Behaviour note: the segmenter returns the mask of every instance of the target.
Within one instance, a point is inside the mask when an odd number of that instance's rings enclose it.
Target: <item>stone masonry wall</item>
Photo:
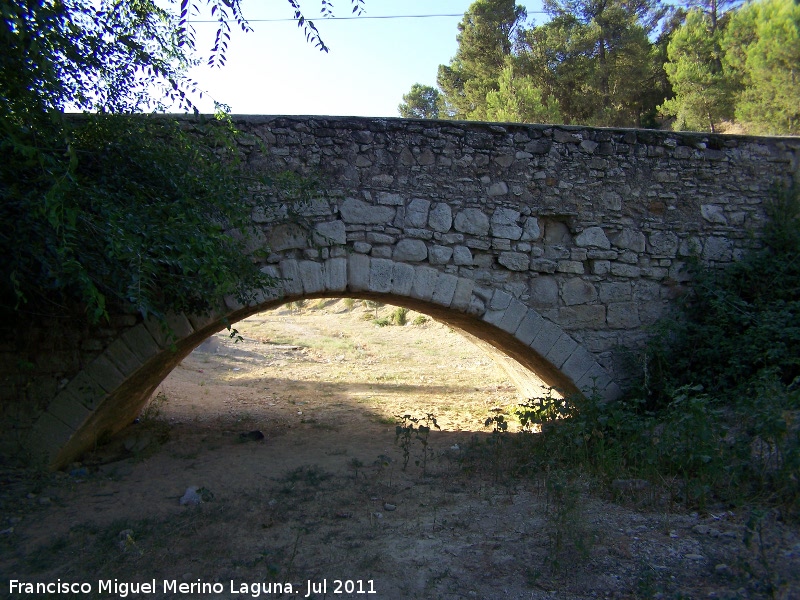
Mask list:
[[[319,177],[328,191],[298,209],[313,225],[313,236],[306,235],[294,224],[275,224],[281,214],[253,214],[273,252],[266,262],[276,265],[276,275],[295,268],[293,260],[317,260],[354,253],[378,259],[427,266],[476,281],[468,313],[479,317],[486,312],[494,290],[503,290],[568,332],[598,358],[608,371],[623,380],[631,373],[624,350],[641,347],[648,326],[656,322],[686,282],[685,262],[693,254],[710,266],[725,265],[756,244],[764,218],[764,205],[775,185],[788,185],[798,170],[800,140],[793,138],[757,138],[668,132],[387,119],[237,117],[236,126],[246,133],[241,148],[255,172],[283,168]]]
[[[308,203],[287,203],[255,185],[251,190],[254,201],[267,200],[268,209],[254,208],[253,260],[281,280],[280,298],[265,290],[264,305],[314,294],[370,295],[412,303],[460,326],[518,359],[535,354],[530,363],[561,371],[577,386],[579,377],[600,374],[610,398],[617,383],[624,387],[651,326],[689,282],[684,268],[689,257],[695,254],[711,268],[728,264],[757,243],[773,187],[792,183],[800,166],[800,139],[747,137],[556,126],[323,117],[252,117],[233,117],[241,133],[240,152],[255,175],[290,170],[319,180],[319,190]],[[216,317],[175,316],[179,353],[172,353],[157,326],[128,315],[93,333],[78,324],[6,324],[0,351],[0,374],[5,385],[0,398],[0,455],[24,439],[25,451],[34,454],[40,444],[52,459],[68,442],[72,449],[59,455],[64,461],[130,416],[181,357],[222,325],[222,318],[243,315],[260,307],[241,308],[232,302]]]

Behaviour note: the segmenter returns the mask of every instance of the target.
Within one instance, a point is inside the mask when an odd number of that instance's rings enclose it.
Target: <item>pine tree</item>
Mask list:
[[[436,119],[440,117],[440,110],[443,100],[438,89],[417,83],[414,83],[408,94],[403,95],[403,101],[398,107],[398,111],[401,117],[405,118]]]
[[[743,87],[736,98],[735,115],[749,133],[800,135],[800,4],[792,0],[765,0],[747,5],[735,12],[727,29],[722,43],[725,53],[725,62],[733,74],[740,79]]]
[[[665,115],[675,117],[673,128],[716,132],[723,120],[732,118],[735,83],[723,67],[722,28],[714,26],[710,17],[699,9],[692,9],[687,15],[684,25],[675,32],[668,46],[668,61],[664,67],[675,95],[659,107]]]
[[[458,27],[458,50],[449,65],[440,65],[437,78],[438,85],[444,94],[447,110],[454,118],[480,120],[486,119],[486,97],[489,92],[498,89],[498,80],[506,62],[506,57],[511,55],[518,34],[527,15],[523,6],[514,4],[514,0],[476,0],[468,9]]]

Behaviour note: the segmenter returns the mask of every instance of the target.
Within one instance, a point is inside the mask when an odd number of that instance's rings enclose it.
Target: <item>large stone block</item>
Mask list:
[[[429,250],[429,262],[433,265],[443,265],[448,263],[453,255],[454,251],[451,247],[435,245]]]
[[[445,203],[436,203],[430,211],[428,219],[428,224],[435,232],[445,233],[449,231],[452,226],[453,219],[451,207]]]
[[[534,216],[525,218],[523,236],[520,238],[524,241],[537,241],[541,236],[541,230],[538,218]]]
[[[518,240],[522,237],[523,229],[517,223],[521,216],[519,211],[503,208],[497,208],[492,215],[490,224],[491,230],[491,236],[513,240]]]
[[[729,239],[722,237],[709,237],[705,242],[702,254],[703,259],[710,261],[716,261],[727,262],[732,260],[733,256],[733,244]]]
[[[593,367],[597,364],[594,356],[582,347],[578,346],[564,363],[560,370],[572,381],[577,385],[585,374]]]
[[[509,306],[505,309],[503,317],[498,325],[499,328],[509,333],[515,333],[528,311],[528,307],[524,304],[515,298],[512,299]]]
[[[346,227],[343,221],[338,220],[319,223],[315,226],[313,237],[313,241],[315,245],[325,247],[336,245],[342,245],[346,244]]]
[[[107,396],[107,394],[100,384],[97,382],[84,371],[83,371],[70,381],[67,388],[70,394],[76,398],[80,403],[90,410],[94,410]]]
[[[453,299],[458,282],[458,277],[450,274],[440,274],[437,280],[436,285],[431,298],[432,302],[446,307],[450,306]]]
[[[312,294],[321,292],[325,290],[325,281],[323,271],[322,264],[314,261],[298,261],[298,270],[302,284],[304,294]]]
[[[276,226],[272,229],[267,240],[267,244],[272,252],[280,252],[291,249],[299,249],[306,248],[310,237],[308,231],[304,228],[296,224],[290,223]]]
[[[370,271],[369,290],[373,292],[382,293],[387,293],[391,291],[392,287],[392,277],[395,263],[391,260],[372,258],[370,266]]]
[[[473,258],[471,250],[465,246],[457,245],[453,250],[453,259],[455,264],[459,266],[473,266]]]
[[[409,296],[412,290],[415,272],[414,267],[403,263],[394,263],[392,275],[392,293],[401,296]]]
[[[607,309],[607,323],[610,328],[615,329],[630,329],[639,327],[641,324],[639,316],[637,303],[633,302],[618,302],[608,304]]]
[[[606,308],[602,305],[585,304],[568,307],[563,307],[558,310],[558,321],[560,325],[566,329],[573,329],[588,328],[593,329],[604,328],[606,321]]]
[[[590,282],[578,277],[573,277],[566,280],[562,287],[561,294],[564,304],[568,306],[580,304],[587,304],[593,301],[597,298],[598,294],[597,290],[594,285]]]
[[[129,375],[133,373],[143,365],[143,361],[138,358],[127,346],[124,342],[122,338],[118,338],[108,346],[105,352],[105,356],[115,365],[120,372]]]
[[[611,236],[611,241],[614,246],[625,249],[628,249],[638,253],[644,252],[646,244],[646,240],[645,235],[641,232],[628,229],[624,229],[616,234]]]
[[[574,339],[566,333],[563,333],[555,343],[545,357],[557,368],[560,368],[576,349],[578,345]]]
[[[604,231],[601,227],[589,227],[575,237],[575,244],[581,247],[589,247],[607,250],[611,248],[611,244]]]
[[[297,260],[293,259],[280,261],[279,265],[282,281],[283,290],[287,296],[298,296],[303,294],[303,285]]]
[[[104,391],[109,393],[114,391],[122,383],[130,373],[122,373],[110,360],[105,354],[101,354],[92,361],[83,371],[101,386]]]
[[[428,267],[420,266],[415,268],[414,278],[412,288],[410,293],[411,297],[423,300],[430,300],[433,294],[439,274],[438,270]]]
[[[611,378],[605,369],[599,364],[595,362],[589,369],[576,383],[579,390],[585,394],[589,395],[596,392],[602,395],[603,392],[611,382]]]
[[[371,259],[368,256],[360,254],[352,254],[348,259],[348,286],[349,290],[355,292],[369,290],[370,264]]]
[[[378,206],[364,202],[354,198],[346,198],[339,209],[344,223],[357,224],[390,224],[393,220],[397,210],[391,206]]]
[[[670,231],[658,231],[650,233],[648,241],[650,254],[654,256],[675,257],[677,253],[679,240],[677,235]]]
[[[528,254],[519,252],[501,252],[498,258],[498,262],[510,270],[522,272],[528,270],[530,263],[530,259]]]
[[[537,312],[532,309],[528,309],[519,326],[514,334],[516,338],[520,340],[524,344],[530,346],[536,336],[542,328],[545,322],[545,321]]]
[[[422,240],[416,239],[402,239],[396,245],[393,254],[393,260],[400,262],[420,262],[425,260],[428,255],[427,246]]]
[[[474,280],[461,277],[458,280],[450,307],[456,310],[463,312],[467,310],[469,306],[475,284]]]
[[[415,198],[409,204],[406,208],[405,221],[405,225],[416,228],[426,228],[431,203],[427,200]]]
[[[157,354],[161,349],[143,324],[140,324],[127,330],[122,336],[124,343],[136,357],[140,361],[144,363]]]
[[[66,425],[72,430],[76,430],[91,416],[92,411],[87,408],[73,395],[69,391],[64,390],[46,407],[48,412]]]
[[[547,320],[543,320],[541,327],[532,341],[530,347],[543,357],[547,355],[563,333],[562,329],[552,322]]]
[[[491,294],[491,300],[488,307],[491,310],[505,310],[509,305],[513,297],[508,293],[500,289],[495,289]]]
[[[347,259],[343,258],[331,258],[326,261],[324,267],[324,273],[325,287],[327,291],[337,291],[341,292],[346,290],[347,286]]]
[[[479,209],[475,208],[468,208],[457,213],[454,222],[456,230],[467,234],[483,236],[489,233],[490,224],[489,217]]]

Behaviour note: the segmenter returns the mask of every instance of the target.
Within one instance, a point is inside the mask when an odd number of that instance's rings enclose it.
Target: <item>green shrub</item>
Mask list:
[[[391,316],[391,320],[393,324],[400,326],[406,325],[407,321],[408,309],[404,307],[396,307]]]
[[[762,248],[751,252],[724,270],[705,269],[698,263],[694,265],[692,291],[682,299],[680,314],[664,321],[649,350],[647,393],[651,408],[657,408],[670,401],[671,392],[683,386],[701,384],[713,395],[734,391],[743,392],[767,370],[786,386],[800,380],[800,204],[797,190],[780,194],[768,207],[769,220],[762,239]]]

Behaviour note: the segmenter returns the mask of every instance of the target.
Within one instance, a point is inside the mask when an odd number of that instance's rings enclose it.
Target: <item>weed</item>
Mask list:
[[[369,300],[363,300],[362,302],[366,308],[370,310],[374,310],[374,318],[377,319],[378,317],[378,313],[379,309],[383,307],[385,304],[377,301]]]
[[[412,324],[416,326],[421,326],[426,324],[429,320],[429,318],[428,318],[423,315],[418,315],[418,316],[414,318]]]
[[[342,302],[347,310],[350,311],[352,310],[355,304],[355,300],[352,298],[344,298]]]
[[[596,533],[588,529],[581,509],[581,489],[577,482],[564,471],[555,471],[547,474],[545,482],[546,496],[546,506],[545,513],[547,520],[546,533],[550,547],[547,560],[553,571],[559,571],[564,565],[587,559],[593,546],[597,539]]]
[[[391,320],[393,324],[400,326],[405,326],[407,323],[408,313],[408,309],[404,307],[396,307],[391,316]]]
[[[289,310],[292,314],[296,312],[298,313],[302,311],[306,304],[306,300],[301,299],[293,302],[288,303]]]
[[[362,461],[355,457],[354,457],[349,461],[348,465],[354,472],[354,479],[358,480],[358,475],[359,469],[363,468],[364,464]]]
[[[372,320],[373,324],[374,324],[378,327],[385,327],[390,325],[390,322],[388,318],[384,317],[382,318],[377,318]]]
[[[487,440],[490,450],[492,466],[492,470],[495,481],[499,481],[502,477],[503,465],[503,456],[505,453],[505,447],[507,443],[508,422],[500,411],[495,411],[493,415],[487,417],[484,423],[484,427],[492,427],[491,437]]]
[[[426,475],[427,461],[432,455],[432,451],[429,447],[429,436],[432,428],[441,429],[437,422],[434,414],[430,413],[426,413],[424,417],[414,417],[409,414],[394,417],[400,422],[396,425],[396,441],[400,446],[403,453],[403,470],[406,470],[410,458],[412,441],[414,439],[420,441],[422,447],[418,459],[415,460],[415,464],[422,468],[423,474]]]
[[[162,390],[152,397],[140,414],[139,420],[142,423],[152,422],[161,418],[162,410],[168,402],[168,398],[165,392]]]

